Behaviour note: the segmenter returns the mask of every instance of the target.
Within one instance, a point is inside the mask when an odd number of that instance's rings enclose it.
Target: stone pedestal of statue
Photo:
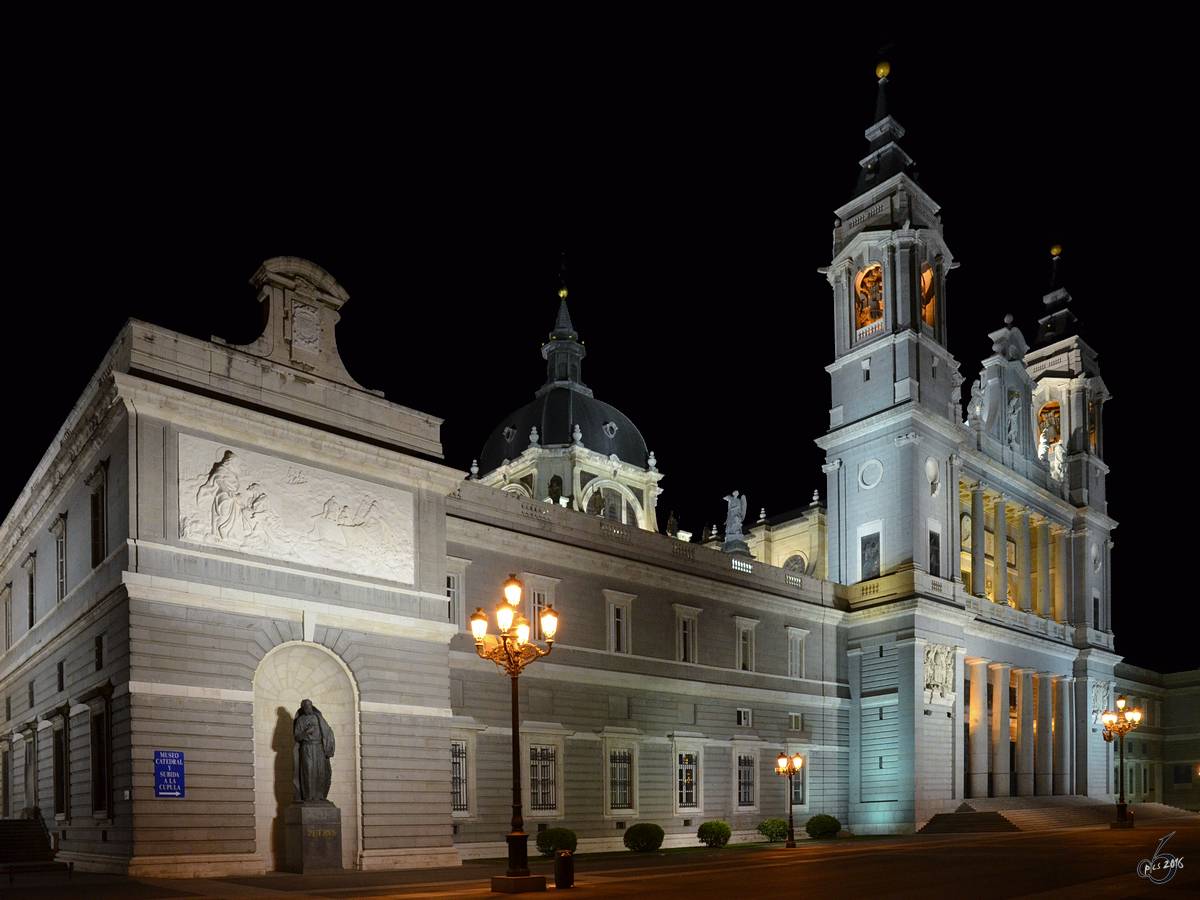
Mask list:
[[[327,801],[295,802],[285,810],[285,871],[301,874],[342,871],[342,835],[340,810],[331,802]]]

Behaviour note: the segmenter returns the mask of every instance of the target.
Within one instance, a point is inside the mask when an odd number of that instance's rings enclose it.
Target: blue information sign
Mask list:
[[[185,794],[185,766],[184,753],[180,751],[155,750],[154,766],[155,770],[155,798],[183,798]]]

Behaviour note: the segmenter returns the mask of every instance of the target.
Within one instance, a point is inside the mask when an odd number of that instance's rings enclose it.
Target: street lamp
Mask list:
[[[518,675],[529,663],[551,652],[557,625],[557,616],[552,607],[547,606],[540,616],[541,626],[548,647],[544,650],[529,641],[530,623],[517,612],[522,592],[521,583],[513,573],[503,586],[505,600],[500,603],[495,613],[500,633],[498,637],[487,636],[488,618],[480,607],[471,617],[471,627],[478,655],[495,663],[511,680],[513,811],[510,834],[506,836],[508,847],[508,868],[506,876],[492,876],[492,891],[516,893],[528,890],[545,890],[545,876],[531,876],[528,867],[527,834],[523,831],[519,723]]]
[[[1133,821],[1128,818],[1125,794],[1124,735],[1138,728],[1142,714],[1138,709],[1125,710],[1126,702],[1124,696],[1119,696],[1116,703],[1118,712],[1105,711],[1100,718],[1105,727],[1103,733],[1104,741],[1112,743],[1115,735],[1119,740],[1119,776],[1120,792],[1117,807],[1117,820],[1110,825],[1114,828],[1124,828],[1133,827]]]
[[[786,753],[782,753],[777,760],[777,774],[786,775],[788,782],[787,786],[789,815],[788,820],[788,834],[786,847],[795,848],[793,816],[793,801],[794,795],[792,787],[792,777],[802,769],[804,762],[803,757],[798,753],[789,758]]]

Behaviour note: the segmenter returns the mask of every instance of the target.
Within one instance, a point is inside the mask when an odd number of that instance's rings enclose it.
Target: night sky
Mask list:
[[[959,264],[946,289],[950,344],[968,388],[1007,312],[1032,343],[1050,275],[1049,246],[1062,243],[1064,282],[1112,397],[1106,408],[1109,514],[1121,523],[1113,535],[1115,649],[1132,663],[1167,672],[1196,667],[1195,614],[1178,612],[1178,571],[1162,569],[1168,534],[1174,560],[1196,529],[1183,525],[1188,419],[1165,402],[1192,398],[1186,344],[1170,345],[1177,317],[1149,329],[1153,307],[1181,311],[1168,240],[1177,172],[1157,134],[1177,111],[1184,78],[1149,65],[1152,54],[1124,35],[1122,53],[1064,40],[1054,27],[997,26],[966,37],[892,22],[848,33],[844,24],[786,33],[764,22],[728,30],[710,22],[683,47],[659,54],[649,36],[571,61],[563,50],[470,79],[456,70],[348,66],[327,81],[310,71],[293,82],[275,66],[247,78],[144,77],[126,91],[110,73],[53,108],[31,104],[19,108],[21,173],[9,192],[9,440],[0,503],[10,506],[126,318],[136,317],[195,336],[249,342],[258,334],[259,311],[247,279],[271,255],[304,256],[328,270],[350,293],[337,336],[350,374],[393,401],[443,418],[445,462],[465,472],[503,416],[531,400],[546,375],[539,349],[555,321],[559,253],[568,254],[571,317],[587,348],[583,381],[638,424],[663,473],[660,528],[671,511],[693,533],[723,520],[723,495],[736,488],[771,516],[808,504],[814,488],[825,494],[824,456],[812,441],[827,429],[833,343],[831,290],[816,269],[829,263],[834,209],[850,199],[876,101],[875,62],[890,60],[889,109],[902,126],[923,187],[941,207],[947,243]]]

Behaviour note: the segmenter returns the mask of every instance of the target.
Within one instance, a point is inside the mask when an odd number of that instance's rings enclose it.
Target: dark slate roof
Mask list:
[[[485,444],[479,460],[480,471],[487,474],[508,459],[514,459],[530,446],[530,430],[537,426],[540,446],[562,447],[572,444],[572,434],[576,423],[580,426],[583,445],[588,449],[608,456],[614,454],[622,461],[644,468],[647,463],[648,452],[646,442],[633,422],[612,406],[568,387],[555,387],[503,419],[492,432]],[[611,438],[605,431],[604,426],[611,423],[617,427]],[[512,438],[505,439],[507,429]]]

